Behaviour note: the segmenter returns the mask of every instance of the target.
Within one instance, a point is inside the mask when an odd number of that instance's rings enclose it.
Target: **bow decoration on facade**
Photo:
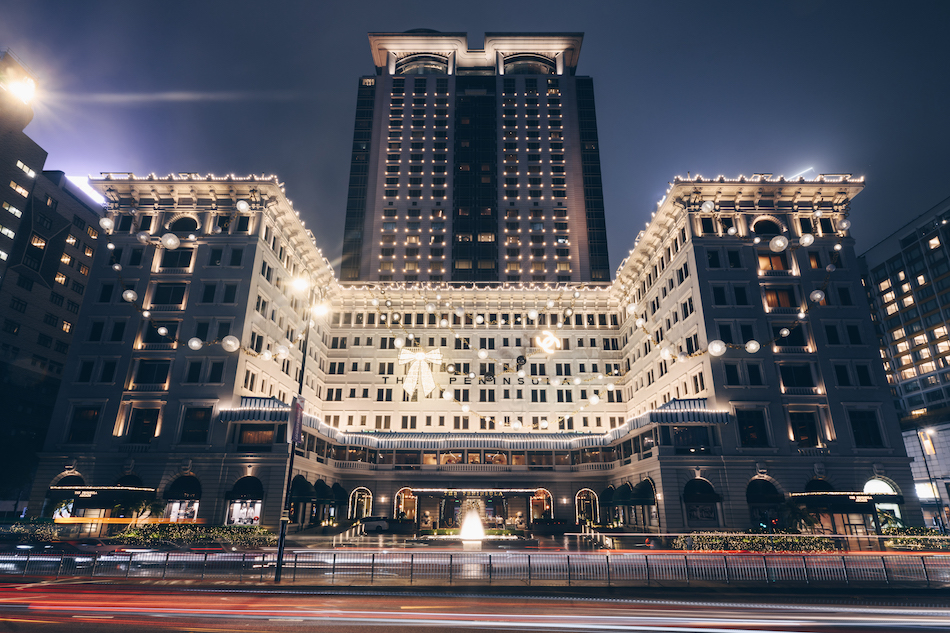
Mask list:
[[[403,386],[406,393],[411,395],[418,389],[422,391],[422,396],[427,396],[434,390],[436,386],[429,363],[440,365],[443,359],[441,350],[433,350],[426,352],[402,348],[399,355],[398,361],[400,365],[410,364]]]

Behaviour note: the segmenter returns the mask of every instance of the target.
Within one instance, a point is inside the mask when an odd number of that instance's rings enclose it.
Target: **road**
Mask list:
[[[791,598],[763,595],[688,592],[648,593],[631,590],[573,595],[555,592],[531,595],[515,592],[491,594],[438,594],[418,592],[398,592],[253,588],[235,584],[208,586],[181,584],[118,584],[89,580],[0,583],[0,631],[97,631],[121,633],[133,630],[222,633],[232,631],[344,631],[349,632],[410,630],[423,633],[483,631],[604,631],[724,633],[738,631],[783,632],[817,632],[898,631],[911,628],[918,633],[950,630],[950,600],[938,594],[922,595],[878,594],[874,597],[816,594]]]

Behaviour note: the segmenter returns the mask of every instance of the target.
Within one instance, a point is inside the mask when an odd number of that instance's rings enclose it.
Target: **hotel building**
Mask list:
[[[703,528],[741,529],[780,522],[783,503],[801,503],[823,513],[823,530],[859,534],[876,531],[879,509],[916,525],[922,520],[900,431],[861,294],[861,275],[848,230],[849,203],[864,183],[843,175],[791,181],[762,175],[736,179],[677,178],[610,283],[338,282],[276,179],[111,175],[92,182],[108,199],[109,249],[99,249],[94,266],[94,300],[84,304],[78,342],[64,372],[72,383],[61,392],[30,508],[96,516],[158,497],[168,518],[277,525],[289,477],[288,415],[302,372],[306,414],[293,468],[291,521],[304,525],[374,514],[408,518],[421,527],[451,526],[465,506],[475,505],[488,520],[520,527],[547,519],[575,522],[620,522],[632,529],[667,531]]]

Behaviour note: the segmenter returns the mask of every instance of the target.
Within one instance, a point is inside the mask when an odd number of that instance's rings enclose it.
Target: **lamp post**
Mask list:
[[[305,367],[308,354],[309,336],[313,311],[313,304],[314,284],[308,280],[302,278],[294,281],[294,286],[299,290],[308,289],[308,301],[305,315],[304,328],[303,350],[298,385],[297,395],[290,410],[288,420],[288,439],[290,447],[290,453],[286,489],[283,508],[280,519],[277,559],[274,579],[275,583],[280,583],[282,575],[283,561],[292,500],[293,469],[298,438],[296,420],[297,416],[303,414],[302,409],[304,405],[302,394],[305,378]]]
[[[939,490],[929,468],[926,456],[926,451],[922,441],[922,433],[925,433],[929,438],[934,432],[933,428],[921,429],[918,427],[916,431],[917,436],[922,455],[923,462],[927,476],[933,491],[936,496],[936,501],[938,508],[937,516],[939,523],[939,532],[945,533],[942,511],[942,502]]]

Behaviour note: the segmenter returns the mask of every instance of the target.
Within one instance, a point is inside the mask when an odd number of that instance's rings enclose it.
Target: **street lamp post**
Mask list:
[[[936,500],[938,508],[938,513],[937,513],[939,529],[941,533],[945,533],[942,511],[942,502],[939,491],[935,481],[932,476],[926,456],[926,451],[922,441],[921,433],[925,433],[929,436],[933,434],[933,429],[921,429],[918,427],[916,431],[917,436],[922,455],[923,462],[927,476],[932,488],[933,492],[936,496]]]
[[[295,284],[301,289],[306,282],[309,292],[304,327],[303,351],[298,384],[298,390],[288,417],[288,436],[290,451],[286,489],[283,508],[280,519],[277,559],[274,579],[275,583],[280,583],[282,575],[283,561],[292,501],[292,495],[293,469],[295,458],[297,437],[295,421],[298,406],[303,408],[302,395],[305,378],[305,367],[308,354],[309,338],[313,308],[313,294],[314,284],[303,280],[299,280]]]

